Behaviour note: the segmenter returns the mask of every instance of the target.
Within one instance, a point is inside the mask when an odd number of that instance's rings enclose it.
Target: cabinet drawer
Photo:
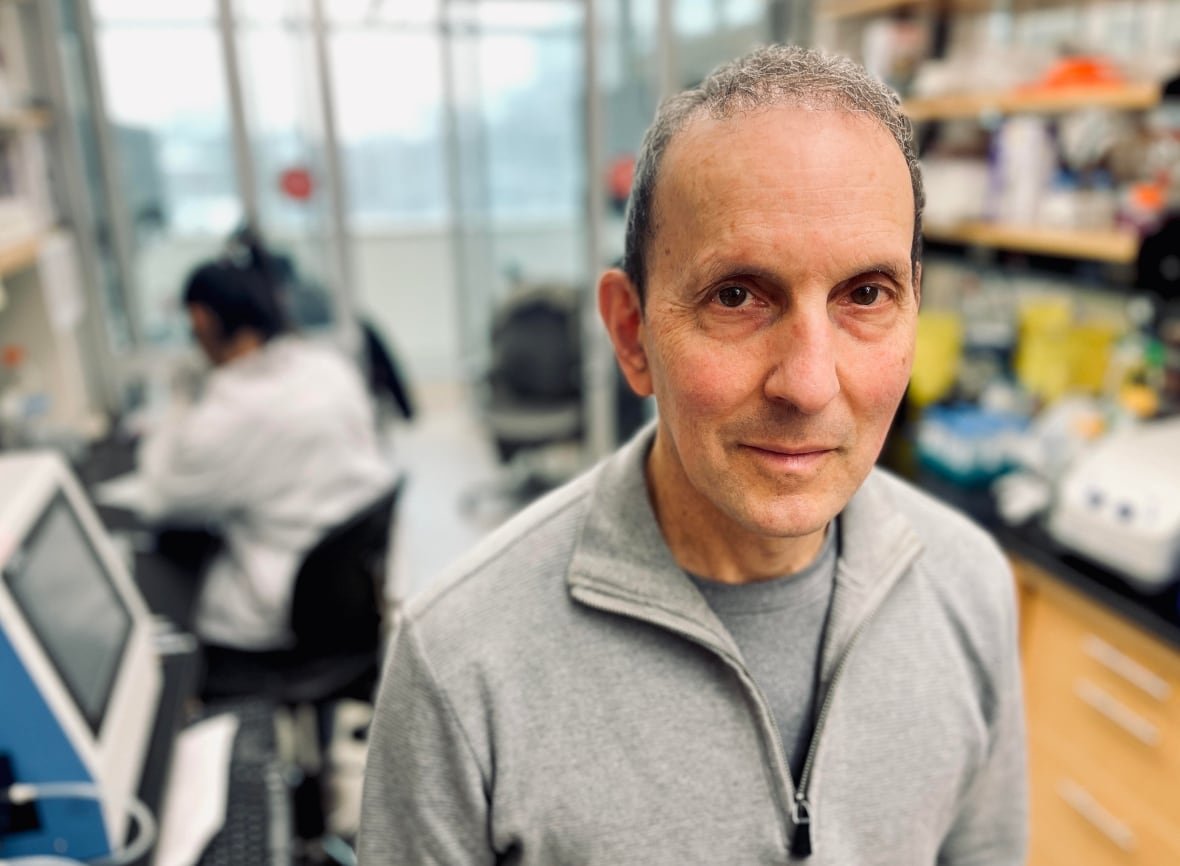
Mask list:
[[[1154,811],[1137,804],[1134,789],[1112,782],[1101,765],[1076,766],[1060,749],[1073,746],[1053,740],[1033,739],[1030,744],[1032,832],[1030,866],[1176,866],[1180,861],[1180,835],[1175,824]]]
[[[1122,653],[1122,649],[1063,609],[1039,602],[1026,657],[1026,695],[1030,731],[1039,736],[1048,737],[1068,751],[1070,766],[1091,765],[1129,785],[1143,801],[1180,825],[1180,799],[1176,795],[1176,780],[1180,778],[1180,723],[1175,719],[1176,697],[1163,689],[1155,696],[1138,684],[1128,681],[1124,671],[1114,670],[1109,658],[1101,658],[1102,646],[1095,648],[1095,640]],[[1159,677],[1170,689],[1172,681]]]
[[[1022,610],[1022,623],[1029,636],[1024,648],[1030,668],[1043,664],[1084,675],[1125,703],[1157,717],[1161,723],[1180,728],[1180,652],[1150,636],[1113,613],[1059,585],[1051,578],[1032,576],[1044,574],[1018,560],[1012,562],[1027,595],[1035,599]]]

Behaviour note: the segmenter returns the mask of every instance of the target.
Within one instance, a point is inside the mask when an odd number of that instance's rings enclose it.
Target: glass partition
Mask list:
[[[77,224],[78,231],[87,233],[95,253],[94,279],[99,295],[97,307],[101,314],[107,346],[115,353],[129,352],[134,346],[137,320],[122,275],[115,238],[116,228],[113,208],[118,206],[109,195],[103,169],[99,137],[101,118],[87,70],[87,36],[79,0],[58,0],[59,30],[57,41],[61,53],[63,85],[68,118],[78,142],[79,172],[85,184],[89,207],[86,212],[90,225]]]
[[[404,355],[413,378],[471,382],[487,368],[490,326],[497,305],[521,282],[565,285],[589,300],[597,272],[623,255],[623,216],[633,160],[662,90],[693,83],[716,65],[781,31],[788,4],[779,0],[422,0],[412,3],[318,0],[327,20],[327,68],[323,68],[312,0],[57,0],[62,5],[90,6],[101,98],[113,160],[96,159],[89,174],[107,174],[112,224],[95,230],[108,244],[110,339],[116,350],[189,347],[188,328],[176,299],[185,276],[194,264],[221,251],[227,235],[252,213],[271,242],[291,255],[306,281],[324,289],[326,318],[339,308],[342,288]],[[599,108],[592,169],[587,125],[591,103]],[[334,140],[324,124],[334,117]]]
[[[676,43],[676,71],[675,82],[678,87],[690,86],[700,81],[716,66],[774,38],[771,13],[775,0],[675,0],[673,22]]]
[[[586,258],[585,200],[591,185],[585,171],[583,112],[585,93],[583,41],[583,4],[578,0],[538,3],[525,0],[486,0],[451,3],[446,22],[450,36],[448,61],[453,197],[457,260],[457,294],[462,315],[461,332],[468,374],[478,377],[486,366],[490,326],[496,307],[518,284],[559,284],[580,295],[587,291],[592,280]]]
[[[218,253],[227,234],[241,222],[244,212],[237,188],[225,72],[218,36],[214,0],[189,0],[166,4],[134,0],[94,0],[93,7],[98,68],[102,80],[109,134],[116,156],[114,169],[124,214],[118,214],[130,228],[130,245],[133,312],[144,346],[187,345],[189,332],[177,299],[185,277],[195,264]]]
[[[329,327],[339,320],[337,287],[342,277],[332,216],[332,190],[321,97],[323,84],[315,50],[312,11],[309,0],[241,0],[234,4],[234,30],[253,185],[252,198],[258,227],[270,251],[286,260],[294,274],[291,309],[297,328],[312,332]]]

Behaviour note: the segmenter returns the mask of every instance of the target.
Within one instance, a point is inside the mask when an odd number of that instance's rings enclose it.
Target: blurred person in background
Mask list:
[[[1013,578],[1002,552],[986,533],[932,498],[874,466],[911,373],[920,290],[920,220],[923,197],[910,128],[893,93],[848,60],[775,45],[717,69],[701,86],[664,101],[642,144],[628,215],[624,266],[600,277],[599,307],[623,373],[638,395],[655,395],[659,417],[602,464],[519,514],[408,606],[393,637],[370,735],[358,855],[363,866],[443,864],[815,864],[819,866],[1014,866],[1024,862],[1027,832],[1025,748]]]
[[[329,530],[392,486],[393,470],[380,453],[372,404],[356,365],[335,349],[300,337],[289,330],[276,289],[258,249],[246,246],[241,255],[200,265],[188,278],[182,295],[194,338],[212,366],[199,395],[188,404],[175,407],[166,421],[140,444],[137,467],[145,483],[144,517],[159,522],[200,520],[221,535],[224,544],[209,564],[197,603],[194,629],[208,648],[259,651],[288,648],[292,642],[288,622],[294,578],[305,553]]]

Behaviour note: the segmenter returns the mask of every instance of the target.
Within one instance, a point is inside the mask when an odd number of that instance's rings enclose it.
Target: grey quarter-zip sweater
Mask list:
[[[465,866],[469,864],[709,866],[806,863],[812,866],[1007,866],[1024,862],[1027,832],[1025,747],[1013,580],[1005,559],[990,537],[952,510],[881,470],[874,470],[841,514],[842,545],[822,655],[818,722],[801,778],[792,780],[775,722],[736,645],[673,557],[662,536],[648,498],[643,467],[654,433],[650,426],[599,466],[530,507],[499,529],[406,607],[392,638],[369,741],[359,845],[361,866]]]

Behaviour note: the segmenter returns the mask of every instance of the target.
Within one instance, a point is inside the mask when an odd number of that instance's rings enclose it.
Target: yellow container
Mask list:
[[[1118,336],[1118,330],[1112,325],[1100,323],[1076,325],[1070,330],[1068,338],[1068,349],[1070,357],[1070,385],[1073,390],[1095,395],[1101,393],[1104,389],[1110,364],[1112,348]]]
[[[957,313],[942,311],[922,311],[919,316],[917,325],[915,358],[909,392],[909,401],[920,409],[946,396],[956,382],[963,343],[963,322]]]
[[[1019,339],[1014,365],[1017,379],[1027,391],[1046,403],[1055,401],[1069,391],[1072,379],[1072,348],[1070,340],[1072,309],[1068,299],[1059,295],[1027,300],[1021,305]]]

